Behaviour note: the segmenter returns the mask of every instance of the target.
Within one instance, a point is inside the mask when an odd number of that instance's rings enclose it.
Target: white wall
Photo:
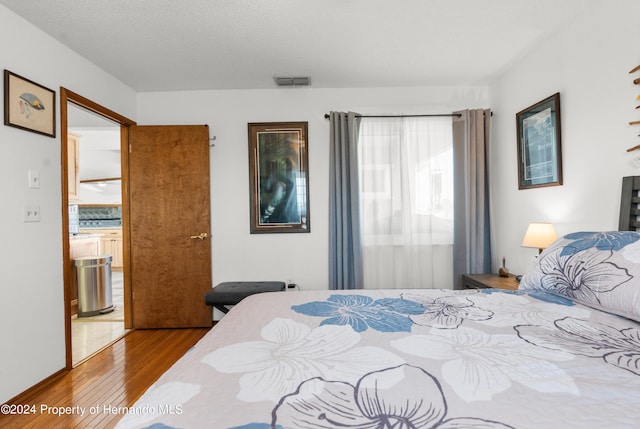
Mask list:
[[[622,176],[640,175],[640,169],[632,164],[633,159],[640,156],[640,152],[627,153],[625,149],[640,144],[640,127],[627,125],[629,121],[640,120],[640,110],[633,110],[640,102],[635,100],[640,88],[632,83],[640,74],[629,75],[629,71],[640,63],[640,3],[636,0],[622,0],[594,6],[500,76],[490,88],[491,105],[494,110],[491,185],[496,243],[494,267],[498,267],[503,256],[511,273],[523,273],[533,261],[537,250],[519,247],[528,223],[535,221],[553,221],[559,235],[582,230],[617,230]],[[555,187],[518,190],[515,113],[559,91],[561,98],[562,144],[564,185]]]
[[[621,176],[640,174],[631,162],[640,152],[626,153],[626,148],[639,144],[639,128],[626,125],[630,121],[639,119],[635,98],[640,92],[628,71],[640,63],[640,3],[635,0],[619,0],[603,6],[594,6],[543,45],[509,69],[490,87],[351,89],[307,89],[141,93],[136,97],[133,91],[0,5],[0,66],[57,91],[64,86],[142,124],[209,124],[217,145],[211,150],[213,281],[268,279],[294,280],[307,289],[327,288],[328,123],[322,116],[331,110],[353,110],[365,113],[431,113],[478,107],[493,107],[492,190],[496,237],[495,266],[504,255],[512,272],[524,272],[536,251],[519,247],[528,221],[552,220],[561,234],[583,229],[616,229]],[[62,260],[60,140],[4,126],[0,128],[0,182],[3,205],[0,215],[2,238],[0,301],[0,341],[3,353],[0,358],[0,402],[5,401],[64,367],[64,334]],[[247,123],[262,121],[309,121],[311,234],[249,235]],[[515,113],[559,90],[562,104],[564,186],[518,191],[517,184]],[[42,223],[26,224],[21,220],[24,204],[39,204],[42,211]],[[39,170],[42,184],[39,190],[27,189],[27,170]]]
[[[0,223],[2,242],[0,258],[0,342],[2,349],[0,356],[0,403],[4,402],[59,370],[65,367],[62,247],[61,151],[59,113],[56,117],[56,139],[6,126],[0,126],[0,185],[2,201]],[[0,69],[6,69],[56,91],[56,112],[59,112],[59,87],[63,86],[130,118],[135,120],[135,93],[128,87],[40,31],[4,7],[0,5]],[[23,209],[25,205],[39,205],[41,210],[41,223],[23,223]],[[28,189],[28,170],[37,170],[40,174],[41,188]]]
[[[330,111],[356,111],[362,113],[446,113],[459,109],[487,107],[487,87],[440,87],[428,88],[313,89],[309,88],[142,93],[138,95],[138,124],[209,124],[212,136],[216,136],[215,147],[211,149],[212,261],[213,285],[225,281],[268,280],[291,280],[299,284],[302,289],[326,289],[328,285],[328,242],[329,122],[323,116]],[[252,122],[283,122],[308,120],[309,132],[310,214],[311,232],[298,234],[264,234],[250,235],[249,230],[249,176],[247,123]]]

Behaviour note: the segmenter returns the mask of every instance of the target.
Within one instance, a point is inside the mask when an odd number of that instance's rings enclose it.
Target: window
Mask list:
[[[366,287],[385,288],[437,287],[441,276],[449,285],[452,265],[453,223],[453,162],[451,117],[420,117],[416,118],[362,118],[358,143],[361,216],[365,281]]]

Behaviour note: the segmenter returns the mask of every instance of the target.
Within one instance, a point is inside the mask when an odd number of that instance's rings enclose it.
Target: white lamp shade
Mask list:
[[[525,234],[522,244],[523,247],[528,247],[532,248],[545,249],[557,239],[557,235],[553,226],[551,223],[535,222],[537,223],[530,223]]]

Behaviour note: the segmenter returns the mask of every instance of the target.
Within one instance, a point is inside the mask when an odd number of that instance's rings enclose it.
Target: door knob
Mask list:
[[[205,232],[203,232],[198,235],[194,235],[189,238],[193,239],[197,239],[204,240],[206,238],[208,238],[208,234]]]

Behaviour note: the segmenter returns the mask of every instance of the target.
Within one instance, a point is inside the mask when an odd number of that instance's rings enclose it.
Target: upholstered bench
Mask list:
[[[266,292],[272,292],[285,291],[286,287],[284,282],[270,281],[264,281],[260,282],[224,282],[219,284],[205,294],[205,304],[216,308],[226,314],[230,310],[225,306],[238,304],[241,300],[250,295]]]

